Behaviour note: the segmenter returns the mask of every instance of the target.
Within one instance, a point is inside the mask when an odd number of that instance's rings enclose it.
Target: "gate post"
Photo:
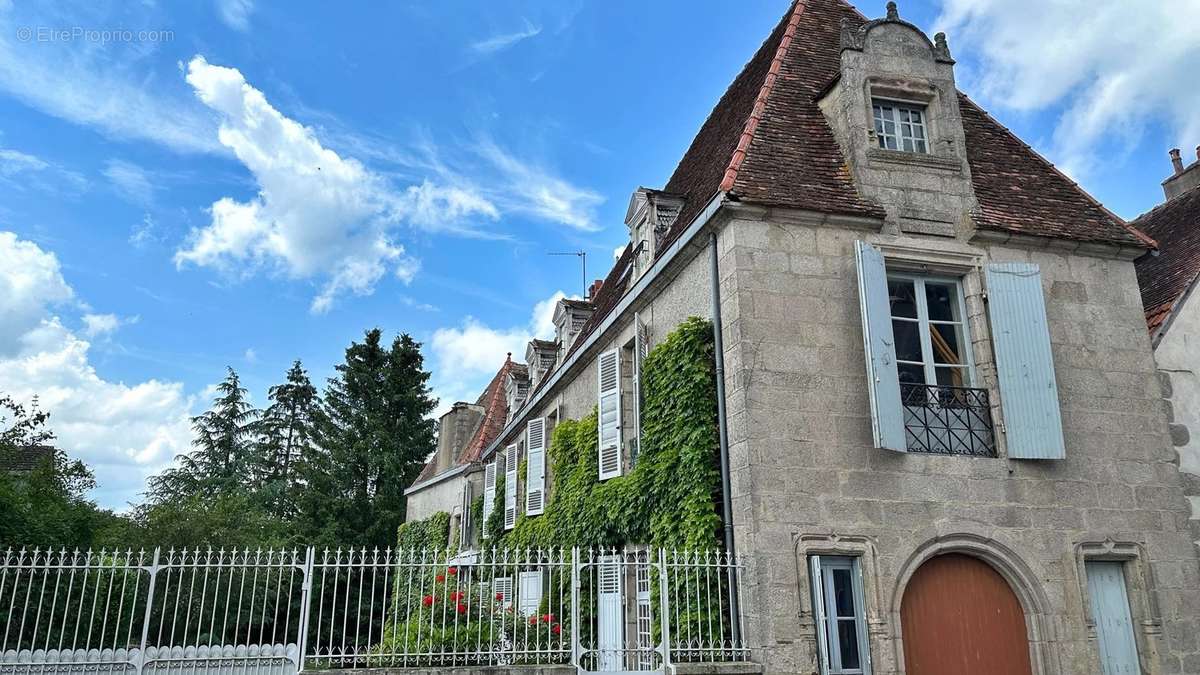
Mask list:
[[[303,672],[305,663],[306,646],[310,615],[312,580],[312,574],[315,558],[315,547],[311,546],[306,548],[305,561],[302,567],[301,608],[298,626],[299,634],[297,640],[298,653],[297,662],[297,673]]]
[[[581,632],[579,604],[580,600],[580,556],[578,547],[572,547],[571,587],[571,642],[571,663],[581,670],[581,659],[580,646]]]
[[[672,672],[670,641],[670,607],[668,587],[668,577],[665,552],[665,548],[659,548],[659,592],[661,620],[660,619],[662,648],[662,660],[664,672]]]
[[[152,607],[154,599],[157,575],[159,567],[160,548],[156,547],[153,553],[152,561],[149,572],[148,590],[138,657],[135,667],[136,675],[141,675],[146,661],[146,654]]]

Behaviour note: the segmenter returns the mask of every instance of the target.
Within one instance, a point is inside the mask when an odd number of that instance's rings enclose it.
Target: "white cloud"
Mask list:
[[[218,15],[226,25],[235,30],[243,32],[248,30],[250,16],[254,10],[254,0],[217,0]]]
[[[32,155],[11,149],[0,149],[0,175],[11,176],[30,171],[39,171],[48,168],[49,164],[43,160]]]
[[[50,426],[57,436],[55,444],[91,465],[97,476],[96,498],[104,505],[117,508],[136,498],[147,476],[159,470],[189,446],[191,400],[185,396],[181,384],[154,380],[131,384],[102,379],[88,360],[90,344],[66,328],[53,308],[75,297],[63,277],[56,257],[35,244],[17,239],[13,233],[0,232],[0,305],[0,340],[15,337],[15,348],[0,349],[0,390],[26,402],[37,396],[41,408],[51,413]],[[105,326],[112,322],[107,318],[97,320]]]
[[[123,322],[116,314],[93,314],[89,313],[84,315],[82,318],[84,325],[84,334],[90,338],[110,334],[116,331]]]
[[[439,399],[439,415],[457,400],[474,400],[486,384],[503,363],[507,353],[512,353],[514,361],[523,361],[528,341],[533,338],[548,339],[554,337],[553,313],[558,301],[567,296],[561,290],[535,304],[527,324],[506,329],[490,328],[472,317],[466,317],[460,326],[440,328],[434,332],[430,344],[433,361],[434,390]]]
[[[536,36],[541,33],[541,27],[533,24],[526,19],[523,19],[523,27],[517,31],[495,35],[475,42],[470,45],[471,50],[481,55],[490,55],[507,49],[522,41]]]
[[[344,158],[320,144],[313,131],[288,118],[270,105],[262,93],[248,84],[237,69],[211,65],[199,55],[188,64],[187,80],[203,103],[220,114],[219,141],[231,150],[253,175],[260,189],[256,198],[244,203],[225,196],[211,206],[212,224],[192,231],[185,246],[174,254],[177,267],[193,264],[249,275],[262,268],[297,279],[323,278],[324,284],[310,307],[315,313],[328,310],[336,297],[344,293],[368,294],[389,270],[403,282],[410,281],[420,266],[393,237],[391,230],[405,217],[417,212],[422,219],[439,210],[447,221],[478,213],[491,218],[497,213],[491,205],[456,191],[426,184],[414,192],[395,194],[383,179],[352,158]]]
[[[1096,168],[1101,157],[1111,159],[1133,148],[1148,125],[1163,123],[1182,147],[1192,147],[1200,136],[1200,88],[1193,86],[1200,59],[1200,43],[1195,36],[1195,22],[1180,18],[1200,16],[1200,0],[1164,0],[1156,3],[1071,0],[1048,3],[1037,0],[945,0],[937,28],[950,34],[951,47],[980,61],[978,70],[959,73],[966,88],[977,92],[985,105],[1019,111],[1038,111],[1062,105],[1064,109],[1053,134],[1051,156],[1070,174],[1079,177]]]
[[[141,222],[133,227],[130,235],[128,238],[128,243],[136,248],[141,249],[154,242],[159,241],[160,237],[157,233],[157,225],[154,219],[149,213],[145,213]]]
[[[256,351],[252,348],[247,348],[244,353],[243,358],[246,362],[252,364],[257,362],[258,358]]]
[[[153,199],[155,187],[146,171],[136,164],[121,159],[111,159],[107,163],[103,173],[110,181],[119,194],[133,203],[141,205],[149,204]]]
[[[69,191],[77,191],[86,187],[87,181],[79,173],[62,167],[37,156],[9,148],[0,148],[0,182],[18,190],[25,190],[28,186],[54,192],[59,188],[65,188]]]
[[[208,152],[221,150],[212,132],[216,125],[206,112],[187,98],[185,90],[161,67],[156,73],[152,57],[160,45],[149,41],[103,48],[88,40],[41,41],[36,38],[22,42],[18,28],[89,26],[137,29],[163,29],[163,25],[147,23],[156,20],[155,12],[141,12],[118,3],[107,6],[91,4],[74,8],[49,4],[23,5],[0,13],[0,90],[45,113],[81,125],[93,127],[110,138],[150,140],[179,151]]]
[[[614,248],[613,255],[614,262],[620,259],[624,252],[628,244],[624,244]]]
[[[589,189],[577,187],[539,166],[519,160],[491,141],[483,141],[477,151],[498,170],[506,187],[505,193],[494,196],[506,210],[530,215],[545,220],[562,224],[581,231],[596,231],[600,229],[595,210],[604,200],[603,196]]]

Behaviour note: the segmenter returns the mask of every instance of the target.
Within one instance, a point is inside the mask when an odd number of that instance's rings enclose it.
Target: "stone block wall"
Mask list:
[[[1100,673],[1094,632],[1090,628],[1082,560],[1086,555],[1128,558],[1130,593],[1141,653],[1150,673],[1200,673],[1200,563],[1187,528],[1189,514],[1162,405],[1158,376],[1148,343],[1132,263],[1071,253],[810,226],[747,211],[728,225],[723,241],[727,357],[734,508],[738,548],[755,559],[742,602],[750,613],[748,631],[767,672],[816,673],[816,646],[805,562],[810,553],[862,554],[871,649],[876,673],[898,673],[903,665],[899,613],[904,581],[928,556],[958,550],[986,560],[1006,578],[1025,607],[1035,673]],[[998,458],[904,454],[873,448],[853,246],[857,240],[981,256],[982,261],[1033,261],[1041,266],[1068,458],[1058,461],[1009,460],[1002,450]],[[977,364],[989,363],[983,316],[971,321]]]

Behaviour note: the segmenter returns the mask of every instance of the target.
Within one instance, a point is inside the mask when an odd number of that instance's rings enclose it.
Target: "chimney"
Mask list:
[[[600,290],[603,285],[604,281],[603,279],[595,279],[588,289],[587,299],[590,301],[594,299]]]
[[[1178,148],[1174,148],[1169,151],[1169,156],[1170,156],[1174,174],[1178,175],[1182,173],[1184,169],[1180,151]]]
[[[1197,160],[1189,165],[1185,166],[1179,148],[1174,148],[1169,151],[1173,172],[1162,184],[1166,200],[1169,201],[1200,186],[1200,147],[1197,147]]]

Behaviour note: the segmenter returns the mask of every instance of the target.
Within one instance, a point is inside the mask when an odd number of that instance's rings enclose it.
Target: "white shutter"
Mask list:
[[[527,616],[537,612],[542,598],[543,588],[543,577],[541,571],[530,571],[528,572],[520,572],[518,576],[518,611],[522,614]]]
[[[1006,431],[1005,437],[1009,457],[1032,459],[1061,459],[1066,456],[1055,374],[1039,266],[1032,263],[994,263],[986,266],[989,316]]]
[[[648,671],[654,669],[653,618],[651,601],[650,566],[647,559],[649,553],[640,553],[636,571],[636,638],[638,670]]]
[[[621,436],[620,413],[621,404],[620,395],[620,360],[618,348],[600,354],[597,361],[598,373],[598,445],[599,479],[603,480],[622,475],[622,468],[620,442]]]
[[[526,514],[531,516],[544,513],[545,504],[545,491],[546,419],[542,417],[533,419],[528,423],[526,433],[527,472],[526,479]]]
[[[505,466],[506,473],[505,480],[505,496],[504,527],[507,531],[515,526],[517,511],[517,479],[518,447],[516,443],[508,446],[506,451]]]
[[[513,581],[512,577],[497,577],[493,579],[492,589],[493,598],[500,597],[498,601],[505,610],[513,605]]]
[[[489,536],[488,527],[488,522],[493,511],[496,493],[497,470],[497,461],[494,459],[485,466],[483,516],[482,538],[486,538]]]
[[[462,507],[459,529],[459,549],[467,549],[471,542],[470,532],[472,505],[473,498],[469,476],[464,482],[463,486]]]
[[[642,448],[642,415],[641,411],[642,399],[642,373],[643,365],[649,349],[648,330],[647,326],[641,322],[639,314],[635,313],[634,318],[634,325],[635,333],[633,386],[635,435],[635,452],[640,455]]]
[[[622,568],[620,555],[604,555],[599,557],[597,587],[598,592],[597,605],[597,631],[598,671],[622,671],[622,655],[624,628],[622,594]]]
[[[819,556],[811,556],[809,570],[814,619],[817,635],[817,642],[821,673],[828,673],[830,669],[827,617],[824,602],[825,593],[823,581],[823,572]]]
[[[897,366],[886,270],[883,256],[880,250],[862,241],[856,241],[856,252],[860,303],[873,433],[876,447],[905,452],[907,448]]]

